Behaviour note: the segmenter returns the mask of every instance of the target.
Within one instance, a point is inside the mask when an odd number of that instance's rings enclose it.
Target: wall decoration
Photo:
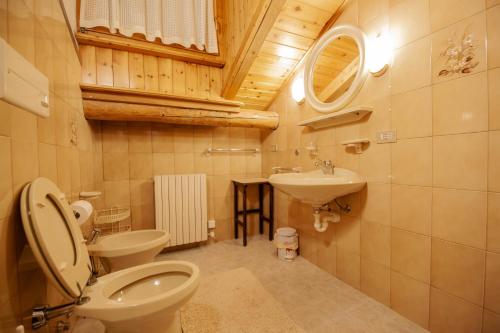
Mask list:
[[[473,68],[474,68],[480,63],[475,60],[475,49],[477,48],[474,43],[474,35],[466,32],[465,31],[461,39],[457,41],[455,36],[448,38],[448,47],[440,55],[445,58],[444,68],[440,70],[438,76],[451,76],[455,74],[464,74],[471,73]]]

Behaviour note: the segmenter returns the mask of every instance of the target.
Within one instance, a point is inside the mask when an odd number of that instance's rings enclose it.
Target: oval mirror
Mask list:
[[[305,91],[307,100],[315,110],[322,112],[332,112],[340,109],[350,102],[355,96],[362,86],[366,78],[367,72],[367,68],[365,62],[365,35],[361,30],[353,26],[347,25],[341,25],[333,28],[323,35],[318,41],[311,53],[306,63],[305,74]]]

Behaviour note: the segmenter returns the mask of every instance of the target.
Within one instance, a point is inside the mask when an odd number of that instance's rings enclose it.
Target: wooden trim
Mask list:
[[[84,114],[87,119],[114,121],[146,121],[185,125],[215,126],[232,127],[248,127],[268,129],[276,129],[279,125],[279,116],[276,112],[249,110],[242,110],[239,112],[225,112],[186,108],[154,105],[147,105],[123,102],[117,99],[113,102],[100,100],[95,100],[84,98],[83,103]]]
[[[87,84],[81,84],[82,96],[83,100],[94,100],[112,102],[123,102],[144,105],[150,105],[197,109],[215,111],[234,112],[238,112],[243,103],[237,101],[233,101],[222,99],[218,99],[200,98],[192,96],[183,96],[152,92],[127,88],[120,88],[109,86],[102,86]]]
[[[239,50],[235,60],[226,79],[224,80],[224,84],[222,96],[225,98],[234,98],[245,77],[258,54],[265,40],[267,35],[272,28],[274,23],[286,2],[286,0],[263,0],[252,21],[251,27],[245,37],[245,42]]]
[[[86,45],[91,45],[95,46],[145,54],[174,59],[187,62],[205,65],[222,68],[226,63],[221,55],[214,55],[199,51],[165,45],[121,36],[113,34],[88,30],[84,30],[76,33],[76,38],[79,44]]]

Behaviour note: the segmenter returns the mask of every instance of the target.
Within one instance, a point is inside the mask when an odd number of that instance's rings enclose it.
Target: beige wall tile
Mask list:
[[[438,136],[433,138],[433,180],[434,186],[474,190],[486,190],[487,174],[487,148],[488,133],[474,133],[472,134],[465,134],[445,136]]]
[[[355,254],[348,252],[343,251],[338,249],[337,251],[336,276],[341,280],[353,287],[360,290],[360,258],[359,254]]]
[[[384,304],[389,305],[390,303],[390,270],[389,268],[371,260],[361,259],[361,290],[369,296]]]
[[[485,287],[484,306],[488,309],[500,314],[500,254],[489,252],[487,252],[486,257],[486,272]]]
[[[417,138],[413,139],[400,140],[395,144],[391,145],[392,149],[392,167],[391,165],[393,183],[400,184],[413,185],[428,186],[432,185],[432,138]]]
[[[39,176],[44,177],[51,179],[54,183],[57,183],[57,161],[56,146],[54,145],[40,143],[38,144],[39,164]]]
[[[429,320],[430,290],[429,284],[423,283],[415,280],[393,271],[391,271],[390,282],[390,296],[391,308],[393,309],[405,317],[415,322],[424,328],[428,328]]]
[[[431,229],[432,187],[425,187],[401,185],[392,185],[391,226],[405,230],[427,235],[430,235]]]
[[[335,275],[336,271],[336,253],[335,228],[330,227],[323,233],[319,234],[317,238],[318,245],[317,246],[317,263],[319,267],[333,275]]]
[[[486,15],[487,24],[488,44],[488,68],[495,68],[500,66],[500,7],[496,6],[495,7],[488,9]]]
[[[482,305],[483,299],[485,256],[485,252],[479,250],[451,243],[433,238],[432,244],[431,281],[431,285],[457,296],[479,305]]]
[[[359,0],[357,5],[358,9],[359,21],[360,24],[364,24],[369,22],[383,15],[387,14],[389,7],[389,0],[382,0],[378,1],[370,0]]]
[[[152,154],[148,153],[130,153],[129,156],[130,180],[145,179],[151,179],[153,175],[153,159]]]
[[[13,187],[14,195],[16,195],[26,183],[31,181],[38,176],[38,146],[36,142],[29,142],[12,140],[12,166],[13,164],[12,173]]]
[[[431,287],[430,310],[430,318],[429,327],[431,332],[442,333],[454,332],[455,333],[477,333],[481,332],[482,312],[482,308],[478,306],[446,293],[435,288]]]
[[[486,47],[486,16],[484,11],[446,28],[436,32],[432,36],[432,82],[435,83],[459,78],[465,76],[478,73],[483,71],[487,68]],[[474,56],[471,61],[475,66],[464,73],[447,73],[445,76],[443,71],[451,70],[448,61],[448,57],[444,55],[446,50],[450,45],[450,41],[455,45],[461,46],[464,36],[470,36],[474,49]],[[469,87],[464,89],[470,89]]]
[[[174,129],[174,152],[179,153],[187,153],[194,152],[194,135],[193,128],[189,126],[175,126]]]
[[[433,131],[435,135],[451,134],[484,131],[488,129],[488,99],[487,76],[485,72],[438,84],[433,86]],[[467,92],[465,93],[456,93],[458,92]]]
[[[37,140],[37,119],[35,115],[19,108],[12,106],[11,123],[12,128],[11,131],[11,137],[15,140],[19,141],[36,142]]]
[[[390,225],[391,192],[391,184],[373,183],[368,183],[361,194],[362,216],[363,220],[380,223],[386,225]]]
[[[423,88],[392,96],[391,99],[391,109],[392,125],[397,131],[398,138],[403,139],[417,137],[424,137],[432,135],[432,92],[431,87],[425,87]]]
[[[487,204],[487,192],[482,192],[437,188],[433,188],[432,227],[432,236],[482,249],[485,249],[486,245]]]
[[[193,173],[194,169],[194,153],[175,153],[174,156],[174,172],[177,174],[184,174]]]
[[[134,230],[151,229],[155,229],[155,216],[154,205],[151,204],[147,205],[135,205],[131,206],[131,210],[132,228]]]
[[[130,201],[132,206],[137,205],[154,205],[154,184],[153,180],[150,179],[146,180],[130,180]]]
[[[105,203],[106,207],[130,207],[130,185],[128,179],[123,181],[104,181],[104,193]]]
[[[12,204],[12,172],[11,139],[9,138],[0,136],[0,174],[2,175],[0,178],[0,219],[7,217],[11,208]]]
[[[431,30],[435,31],[456,22],[480,11],[485,9],[485,2],[482,0],[430,0],[430,18]]]
[[[491,191],[500,192],[500,171],[500,131],[490,131],[489,134],[489,150],[488,173],[488,190]]]
[[[104,180],[109,181],[128,180],[130,176],[129,173],[129,157],[128,153],[124,152],[104,152],[103,155],[103,168]]]
[[[102,132],[103,148],[103,152],[128,152],[128,144],[127,127],[126,123],[116,122],[102,122]]]
[[[35,54],[34,31],[34,18],[33,13],[29,10],[24,1],[9,1],[8,8],[8,38],[9,44],[15,48],[20,54],[33,64],[35,64]]]
[[[487,250],[496,252],[500,253],[500,198],[500,193],[494,193],[490,192],[488,195],[488,211],[487,234]]]
[[[393,228],[391,234],[391,269],[417,280],[428,284],[430,281],[431,252],[431,241],[430,237],[404,231]]]
[[[499,331],[500,329],[500,314],[495,313],[491,311],[485,310],[484,309],[483,316],[483,328],[482,332],[485,333],[495,333]]]
[[[380,182],[384,183],[389,182],[390,178],[391,170],[391,163],[390,154],[391,152],[390,145],[372,144],[363,152],[359,158],[359,169],[360,173],[364,176],[367,181],[372,182]]]
[[[429,55],[431,48],[430,38],[426,37],[395,50],[393,64],[391,69],[392,87],[392,94],[397,94],[430,85],[431,81],[431,65]],[[407,78],[413,78],[410,80]]]
[[[151,123],[145,123],[137,122],[139,123],[128,122],[127,127],[129,152],[134,153],[152,153]]]
[[[194,129],[194,152],[201,153],[205,151],[208,148],[212,146],[212,135],[213,129],[210,127],[201,127],[199,126]],[[260,135],[259,137],[259,145],[260,143]]]
[[[489,130],[500,130],[500,68],[496,68],[488,71],[488,80],[489,112]]]
[[[174,127],[169,126],[164,124],[154,123],[152,126],[152,148],[154,153],[174,153]]]
[[[500,4],[500,0],[486,0],[486,7],[489,8],[494,6]]]
[[[429,34],[430,30],[429,11],[429,0],[407,0],[403,1],[399,1],[390,7],[390,18],[391,36],[394,40],[394,47],[399,47],[408,43],[416,40]]]
[[[335,225],[336,243],[338,251],[354,253],[360,255],[360,239],[361,235],[360,224],[360,219],[348,216],[342,216],[342,219],[340,223]]]
[[[170,174],[174,173],[174,154],[172,153],[153,153],[153,175],[163,175]]]
[[[11,132],[12,126],[11,127],[12,119],[12,106],[2,100],[0,100],[0,135],[7,136],[11,136]]]
[[[361,257],[378,263],[386,266],[390,266],[391,238],[391,226],[383,225],[377,223],[373,223],[362,221],[361,226]]]
[[[57,181],[58,179],[57,185],[66,195],[70,195],[71,191],[71,153],[70,148],[67,147],[57,146],[56,150],[57,162],[57,174],[58,172]]]

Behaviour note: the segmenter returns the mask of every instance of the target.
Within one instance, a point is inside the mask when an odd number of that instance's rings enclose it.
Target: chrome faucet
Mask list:
[[[100,235],[101,234],[101,230],[97,228],[94,228],[91,233],[90,239],[88,241],[87,239],[87,244],[95,244],[95,243]]]
[[[324,174],[334,175],[334,169],[335,167],[331,160],[323,160],[317,159],[314,163],[314,164],[316,167],[320,167]]]

